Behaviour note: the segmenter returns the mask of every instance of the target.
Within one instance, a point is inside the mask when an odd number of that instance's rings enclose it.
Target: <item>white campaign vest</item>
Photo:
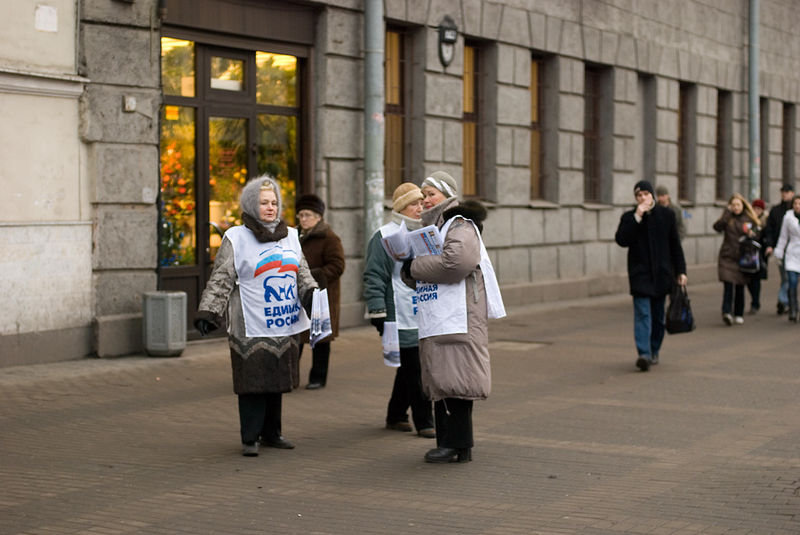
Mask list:
[[[395,261],[392,276],[392,285],[394,298],[395,316],[398,330],[404,330],[417,329],[417,296],[416,291],[402,282],[401,275],[402,263]],[[379,229],[381,236],[385,236],[394,232],[401,226],[391,221]]]
[[[451,334],[463,334],[468,332],[467,325],[466,284],[464,280],[454,284],[417,283],[418,310],[419,322],[419,338]],[[480,235],[476,227],[476,232],[479,240],[481,258],[480,263],[481,271],[483,275],[487,299],[488,316],[495,319],[505,317],[506,313],[493,267]],[[455,218],[450,218],[441,229],[441,234],[445,238],[450,225]]]
[[[298,334],[310,328],[310,322],[300,302],[298,292],[297,275],[302,253],[296,228],[289,228],[288,236],[276,242],[263,243],[258,241],[253,233],[244,226],[237,226],[226,230],[225,237],[233,244],[235,264],[247,337],[278,337]]]

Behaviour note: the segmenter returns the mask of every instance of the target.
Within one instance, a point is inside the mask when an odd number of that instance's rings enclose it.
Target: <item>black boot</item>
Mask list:
[[[789,321],[797,323],[798,319],[798,304],[797,287],[793,288],[790,287],[788,291],[789,303]]]
[[[460,463],[472,461],[471,448],[451,448],[439,447],[429,450],[425,455],[425,461],[431,463],[443,463],[458,462]]]

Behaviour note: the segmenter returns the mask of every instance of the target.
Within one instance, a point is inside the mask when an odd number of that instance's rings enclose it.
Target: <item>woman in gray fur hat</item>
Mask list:
[[[296,229],[288,227],[281,219],[281,199],[279,185],[267,175],[251,179],[243,189],[240,199],[243,224],[227,229],[217,255],[212,273],[202,297],[194,325],[204,335],[227,322],[234,390],[238,397],[242,451],[244,456],[258,456],[259,445],[291,450],[295,445],[283,438],[281,431],[282,393],[291,391],[299,385],[299,369],[298,334],[310,327],[306,312],[310,307],[313,291],[317,287],[304,258]]]

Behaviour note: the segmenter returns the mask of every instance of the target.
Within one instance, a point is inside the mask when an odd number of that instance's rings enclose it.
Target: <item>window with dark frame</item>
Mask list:
[[[299,56],[259,50],[228,48],[164,35],[161,39],[163,104],[161,112],[160,155],[161,168],[159,262],[161,267],[200,265],[207,260],[213,261],[226,227],[239,222],[238,194],[249,177],[264,173],[270,173],[280,185],[286,220],[293,221],[295,196],[301,186],[302,150],[302,109],[300,85],[303,61]]]
[[[637,105],[638,117],[638,131],[635,140],[637,147],[637,161],[635,171],[636,180],[646,180],[655,185],[655,175],[657,144],[657,120],[658,116],[657,103],[657,83],[654,75],[646,73],[637,73],[638,95]]]
[[[530,95],[531,99],[530,160],[530,199],[542,199],[545,195],[545,187],[542,162],[543,158],[542,143],[542,123],[544,92],[544,59],[534,56],[531,61],[531,68]]]
[[[769,124],[770,120],[769,113],[769,99],[762,97],[759,101],[759,131],[760,141],[759,145],[760,149],[760,188],[763,196],[769,191],[769,185],[771,172],[770,165],[770,150],[769,135],[770,129]]]
[[[462,119],[463,139],[462,158],[463,194],[466,197],[482,195],[482,176],[480,160],[480,112],[481,92],[480,87],[481,67],[480,48],[474,44],[467,42],[464,47],[463,76],[463,114]]]
[[[385,142],[384,153],[385,195],[390,198],[394,191],[406,178],[407,173],[405,147],[406,130],[405,126],[407,109],[405,101],[406,37],[405,33],[399,29],[387,29],[385,36],[385,63],[384,67],[385,79]]]
[[[796,106],[792,103],[783,102],[782,147],[782,182],[786,182],[794,185],[796,180],[795,173],[795,154],[794,150],[796,139]],[[766,193],[761,194],[766,196]]]
[[[584,202],[602,202],[602,178],[600,141],[601,133],[603,67],[587,66],[585,70],[584,93],[585,104],[584,117]]]
[[[316,38],[315,29],[317,17],[315,8],[284,0],[265,2],[228,2],[222,13],[197,8],[197,2],[172,2],[156,33],[161,39],[160,175],[161,186],[158,202],[158,289],[185,292],[187,325],[192,325],[201,293],[211,273],[215,256],[226,229],[240,222],[239,192],[249,178],[269,172],[279,184],[283,205],[282,219],[293,225],[295,195],[314,191],[312,117],[312,85],[304,83],[312,73],[310,58]],[[192,340],[201,334],[192,328],[186,334]],[[268,19],[269,25],[256,23]]]
[[[731,193],[732,165],[733,154],[732,147],[732,95],[731,91],[718,90],[717,112],[716,167],[715,196],[717,200],[727,200]]]
[[[679,89],[678,132],[678,200],[685,202],[691,202],[695,177],[696,159],[696,107],[697,89],[695,84],[689,83],[680,83]]]

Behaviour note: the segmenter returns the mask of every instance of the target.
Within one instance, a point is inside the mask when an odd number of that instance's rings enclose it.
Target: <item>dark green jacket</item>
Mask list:
[[[394,291],[392,285],[392,277],[395,267],[395,262],[385,251],[381,243],[381,234],[379,229],[371,239],[368,245],[363,280],[364,294],[369,317],[381,317],[384,312],[386,321],[395,321],[395,312]],[[400,347],[418,347],[418,329],[400,329],[399,334]]]

